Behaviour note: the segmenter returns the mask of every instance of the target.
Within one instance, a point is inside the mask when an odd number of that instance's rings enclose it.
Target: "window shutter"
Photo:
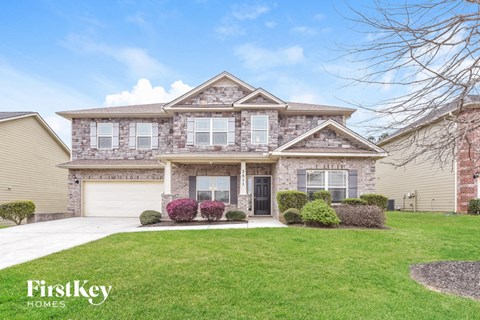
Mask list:
[[[91,122],[90,125],[90,147],[93,148],[97,148],[97,126],[96,122]]]
[[[194,145],[194,120],[193,118],[189,118],[188,120],[187,118],[187,145]]]
[[[348,175],[349,173],[348,180],[348,197],[351,198],[357,198],[358,196],[358,174],[357,170],[349,170]]]
[[[158,149],[159,145],[159,127],[158,123],[152,123],[152,149]]]
[[[238,197],[237,190],[237,176],[231,176],[230,179],[230,204],[237,204],[237,195]]]
[[[195,200],[196,200],[196,176],[189,176],[189,198]]]
[[[129,148],[131,149],[135,149],[136,147],[136,123],[130,123],[129,126]]]
[[[228,118],[228,127],[227,140],[227,144],[230,145],[234,145],[235,143],[235,118]]]
[[[112,144],[112,148],[114,148],[114,149],[119,147],[119,123],[113,123],[113,133]]]
[[[298,169],[297,172],[297,190],[302,192],[306,192],[306,169]]]

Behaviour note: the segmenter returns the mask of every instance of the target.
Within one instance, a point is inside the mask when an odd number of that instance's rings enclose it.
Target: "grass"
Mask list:
[[[480,319],[480,302],[430,291],[409,279],[409,264],[441,260],[480,260],[480,217],[422,213],[388,213],[389,230],[313,229],[305,228],[217,230],[154,232],[119,234],[21,265],[0,271],[0,319],[245,319]],[[91,307],[85,299],[65,298],[66,308],[27,308],[26,283],[27,279],[43,279],[52,284],[87,279],[94,284],[114,286],[105,304]],[[50,299],[34,298],[43,302]]]

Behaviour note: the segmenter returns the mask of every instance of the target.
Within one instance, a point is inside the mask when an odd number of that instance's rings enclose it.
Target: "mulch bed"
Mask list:
[[[469,262],[465,261],[442,261],[430,263],[413,265],[410,268],[410,274],[413,279],[431,290],[458,295],[464,297],[480,300],[480,261]]]
[[[234,221],[222,220],[210,222],[201,220],[193,220],[195,221],[187,222],[163,221],[153,224],[141,226],[142,227],[154,227],[175,226],[198,226],[207,225],[209,226],[219,224],[244,224],[248,222],[246,221]]]

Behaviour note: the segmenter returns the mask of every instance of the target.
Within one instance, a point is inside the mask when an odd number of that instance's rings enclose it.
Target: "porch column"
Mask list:
[[[172,174],[172,164],[170,160],[167,160],[165,164],[164,175],[164,193],[167,194],[171,194],[172,192],[171,186]]]
[[[246,167],[246,163],[245,161],[241,161],[240,178],[240,195],[247,195],[247,182]]]

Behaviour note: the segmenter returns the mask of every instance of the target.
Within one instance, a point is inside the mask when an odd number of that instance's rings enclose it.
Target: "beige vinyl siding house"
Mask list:
[[[70,151],[37,113],[0,112],[0,203],[18,200],[31,200],[36,204],[36,213],[58,213],[67,211],[67,173],[55,165],[70,160]]]
[[[423,211],[456,211],[456,183],[455,164],[452,160],[452,166],[441,168],[433,163],[431,159],[427,156],[421,157],[402,167],[396,167],[391,164],[397,159],[401,159],[412,150],[397,150],[396,146],[402,143],[403,138],[401,137],[380,146],[390,154],[386,158],[376,161],[376,192],[385,195],[390,199],[395,199],[395,209]],[[408,197],[409,194],[415,193],[415,197]],[[441,126],[437,124],[434,126]]]

